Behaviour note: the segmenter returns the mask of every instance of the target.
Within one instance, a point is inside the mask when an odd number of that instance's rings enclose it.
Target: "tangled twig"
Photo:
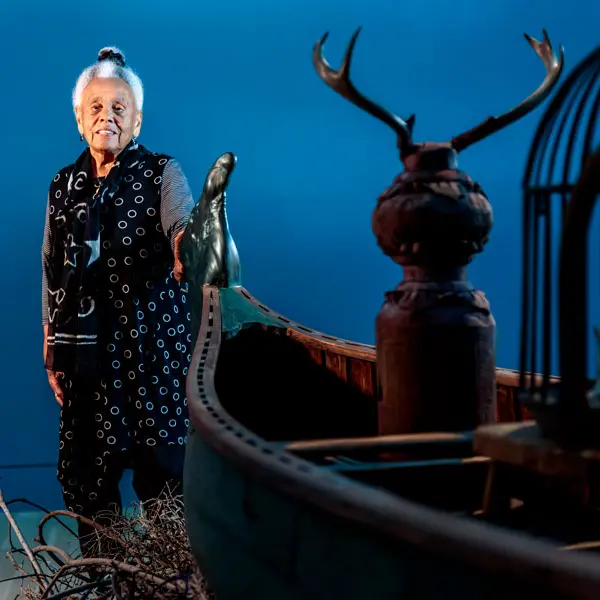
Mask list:
[[[29,546],[25,540],[4,499],[2,491],[0,489],[0,507],[4,513],[8,521],[10,527],[14,532],[17,537],[35,572],[39,579],[38,586],[40,587],[40,591],[44,589],[43,584],[43,574],[40,567],[36,561],[32,552]]]
[[[168,491],[145,505],[135,502],[128,514],[104,513],[101,524],[69,511],[59,510],[51,512],[41,508],[46,514],[39,523],[37,545],[29,547],[0,492],[0,506],[7,517],[9,524],[21,547],[15,546],[11,539],[11,549],[7,554],[22,581],[22,594],[25,600],[99,600],[103,598],[118,600],[149,599],[153,598],[169,600],[190,599],[206,600],[210,597],[190,550],[183,513],[182,499]],[[91,557],[74,556],[63,549],[47,543],[44,537],[44,526],[52,520],[64,528],[70,535],[76,535],[59,517],[75,520],[88,526],[93,532],[88,539],[98,551]],[[24,564],[19,564],[18,557],[27,558]]]

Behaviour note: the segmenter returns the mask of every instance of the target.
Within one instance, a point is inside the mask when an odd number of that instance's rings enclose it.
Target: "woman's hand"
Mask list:
[[[56,372],[49,370],[47,370],[48,381],[51,388],[54,393],[57,402],[62,408],[64,400],[64,392],[60,383],[59,379],[65,375],[61,372]]]
[[[180,255],[180,246],[184,231],[182,231],[176,235],[174,243],[174,254],[175,258],[173,271],[174,277],[179,283],[184,283],[184,267]]]
[[[59,382],[59,378],[65,375],[61,372],[55,372],[47,369],[48,382],[55,395],[55,399],[62,408],[64,399],[64,392]],[[48,325],[43,325],[43,354],[44,364],[46,360],[47,348]]]

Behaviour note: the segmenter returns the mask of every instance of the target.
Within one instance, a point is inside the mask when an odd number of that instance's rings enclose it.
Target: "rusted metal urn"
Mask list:
[[[495,382],[495,322],[483,292],[475,290],[466,278],[466,266],[487,242],[492,226],[492,208],[480,186],[457,168],[457,153],[526,115],[544,100],[557,82],[562,68],[562,60],[556,58],[546,32],[542,42],[525,36],[546,67],[546,76],[540,87],[522,103],[500,117],[490,117],[481,124],[446,143],[414,143],[412,136],[415,117],[404,120],[363,96],[349,79],[350,63],[360,28],[352,37],[340,71],[334,71],[325,60],[322,52],[327,34],[314,46],[313,64],[322,79],[342,96],[392,128],[396,134],[404,171],[379,198],[372,219],[372,227],[379,245],[385,254],[404,267],[404,279],[396,289],[387,293],[376,323],[377,364],[382,396],[379,407],[379,428],[381,435],[446,430],[470,430],[479,424],[496,421]]]
[[[413,158],[417,170],[403,172],[381,196],[373,213],[372,226],[379,245],[385,254],[404,267],[404,281],[393,291],[389,291],[376,321],[376,335],[378,370],[383,394],[379,408],[380,433],[394,433],[472,429],[477,423],[493,421],[495,417],[495,322],[483,292],[475,290],[466,278],[466,266],[487,242],[492,225],[492,208],[481,188],[464,173],[456,170],[456,151],[448,146],[428,147]]]

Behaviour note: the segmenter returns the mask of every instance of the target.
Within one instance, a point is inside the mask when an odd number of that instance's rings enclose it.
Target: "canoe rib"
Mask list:
[[[560,592],[569,597],[584,599],[597,598],[600,576],[597,560],[585,555],[573,555],[558,551],[548,544],[462,518],[455,517],[411,502],[381,490],[361,485],[333,472],[322,469],[287,452],[280,446],[261,439],[232,418],[221,405],[215,387],[215,377],[221,341],[221,319],[219,289],[206,285],[203,289],[203,309],[200,329],[190,368],[187,384],[188,404],[192,426],[212,449],[232,461],[248,475],[260,480],[270,487],[338,517],[358,523],[391,538],[410,544],[426,552],[453,558],[504,577],[526,581],[549,591]],[[357,351],[367,354],[374,351],[362,344]],[[334,338],[323,342],[339,345]],[[501,376],[514,377],[510,372],[502,372]],[[286,326],[294,329],[290,321]]]

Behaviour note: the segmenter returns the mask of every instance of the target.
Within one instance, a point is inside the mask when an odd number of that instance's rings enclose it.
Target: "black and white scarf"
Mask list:
[[[54,371],[83,373],[92,372],[97,368],[98,360],[99,311],[98,292],[96,281],[101,240],[100,223],[100,207],[112,199],[121,183],[125,169],[147,152],[133,140],[124,150],[99,188],[94,178],[92,159],[89,148],[84,151],[77,160],[69,177],[63,211],[55,216],[52,237],[52,250],[47,268],[49,296],[48,300],[49,316],[46,368]]]

